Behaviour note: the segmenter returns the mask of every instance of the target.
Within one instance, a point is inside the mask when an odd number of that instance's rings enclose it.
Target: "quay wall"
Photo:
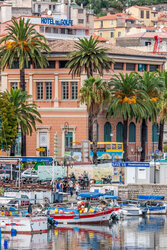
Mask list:
[[[110,185],[111,189],[111,190],[116,188],[117,186],[118,190],[118,197],[123,200],[126,199],[136,199],[137,197],[137,195],[146,195],[161,196],[165,196],[165,200],[167,203],[167,185],[161,184],[129,184],[125,185],[113,184],[105,184],[107,185],[99,184],[95,184],[94,187],[104,187],[104,190],[106,185],[107,189]]]

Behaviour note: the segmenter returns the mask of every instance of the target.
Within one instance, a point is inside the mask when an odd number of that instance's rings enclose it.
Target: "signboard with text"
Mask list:
[[[62,19],[58,20],[51,18],[43,18],[42,16],[41,20],[41,24],[57,25],[60,26],[73,26],[73,20]]]

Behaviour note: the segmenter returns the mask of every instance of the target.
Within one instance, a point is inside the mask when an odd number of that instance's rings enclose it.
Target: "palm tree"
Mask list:
[[[35,25],[31,25],[29,20],[27,20],[26,23],[24,18],[20,18],[17,22],[16,18],[12,19],[12,24],[7,26],[6,30],[8,34],[0,40],[1,48],[0,46],[1,69],[4,70],[6,66],[12,68],[15,62],[19,64],[20,74],[20,86],[23,91],[27,90],[26,89],[25,84],[25,69],[29,63],[33,63],[35,65],[40,65],[41,68],[45,67],[48,63],[46,57],[46,55],[42,52],[48,53],[50,50],[46,40],[44,36],[38,33],[35,29]],[[26,155],[26,136],[22,134],[22,155]]]
[[[104,106],[107,105],[110,100],[110,91],[108,87],[108,84],[98,77],[96,78],[94,78],[90,76],[87,80],[86,79],[83,86],[80,90],[79,101],[83,104],[84,102],[87,106],[87,111],[89,115],[91,115],[93,122],[93,163],[96,164],[97,164],[97,117],[102,111]]]
[[[42,123],[40,122],[42,122],[40,118],[41,117],[38,111],[37,110],[37,105],[29,103],[27,103],[30,98],[32,97],[31,95],[27,95],[27,92],[26,91],[22,91],[22,89],[15,90],[12,88],[11,87],[11,91],[6,91],[7,93],[8,99],[10,103],[12,103],[15,108],[15,115],[17,119],[17,122],[18,130],[20,129],[23,135],[32,135],[33,128],[35,131],[36,129],[36,122]],[[12,156],[14,153],[15,152],[11,152]]]
[[[164,69],[162,72],[158,71],[160,79],[161,79],[161,82],[162,80],[164,84],[164,88],[162,92],[161,90],[161,96],[160,101],[158,105],[159,112],[160,116],[159,133],[158,149],[162,152],[163,148],[163,141],[164,125],[166,119],[167,121],[167,103],[166,105],[167,101],[167,73]]]
[[[72,73],[73,78],[75,75],[80,76],[82,72],[86,72],[88,79],[91,75],[93,77],[94,73],[97,73],[102,76],[104,71],[104,70],[109,71],[111,68],[111,63],[114,61],[109,57],[107,55],[108,49],[104,48],[96,38],[95,40],[92,36],[88,39],[87,38],[79,39],[79,42],[75,42],[75,46],[74,47],[76,50],[70,53],[69,52],[68,58],[69,60],[66,65],[70,70],[69,73],[70,74]],[[88,123],[89,130],[88,133],[88,137],[91,142],[92,140],[92,127],[93,125],[92,118],[89,114]]]
[[[143,76],[139,75],[138,74],[139,80],[139,89],[141,89],[146,92],[149,98],[148,102],[147,100],[147,105],[149,104],[151,108],[151,113],[150,111],[148,112],[146,117],[142,119],[142,130],[141,135],[142,133],[141,140],[141,145],[142,149],[141,156],[141,161],[145,161],[145,149],[146,137],[147,125],[147,121],[148,119],[154,122],[156,121],[157,113],[157,102],[159,99],[160,94],[163,87],[163,83],[159,76],[158,76],[157,72],[144,72]]]
[[[149,106],[146,105],[146,101],[144,102],[143,100],[147,100],[147,94],[142,90],[138,89],[138,77],[135,73],[131,72],[130,74],[125,74],[125,75],[121,73],[118,75],[115,74],[111,80],[109,84],[111,88],[111,93],[112,97],[111,102],[108,108],[108,112],[107,117],[113,116],[115,118],[119,117],[123,119],[123,135],[124,155],[123,157],[124,161],[128,161],[127,142],[128,121],[134,119],[139,120],[146,116],[146,111],[149,111]]]
[[[95,72],[101,75],[102,76],[104,70],[109,71],[111,68],[111,62],[113,62],[113,60],[106,55],[108,49],[101,46],[99,41],[91,36],[89,39],[86,38],[80,39],[79,38],[79,42],[75,42],[74,48],[77,49],[69,54],[68,57],[69,61],[67,62],[67,66],[70,70],[69,74],[80,76],[83,71],[85,71],[87,75],[88,78],[94,74]]]

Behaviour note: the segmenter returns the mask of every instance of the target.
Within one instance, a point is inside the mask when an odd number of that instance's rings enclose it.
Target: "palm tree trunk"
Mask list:
[[[14,142],[11,147],[10,150],[10,156],[15,156],[15,142]]]
[[[162,153],[163,147],[163,138],[164,124],[164,120],[161,120],[160,122],[159,137],[158,147],[159,151],[161,151]]]
[[[96,166],[97,162],[97,117],[96,115],[93,119],[93,143],[92,147],[93,151],[93,162]]]
[[[23,131],[21,134],[21,154],[22,156],[26,156],[26,135],[23,134]],[[26,89],[25,82],[25,72],[24,68],[22,69],[20,69],[20,87],[22,90],[23,91],[27,90]]]
[[[142,133],[141,142],[142,151],[141,154],[141,161],[144,162],[145,160],[145,150],[146,146],[145,148],[146,138],[146,132],[147,126],[146,121],[144,118],[142,121],[142,131],[141,135]]]
[[[127,146],[127,137],[128,123],[128,119],[123,119],[123,144],[124,150],[123,159],[124,161],[128,161],[128,157]]]
[[[25,72],[24,68],[22,69],[20,69],[20,87],[22,90],[23,91],[27,90],[26,89],[25,82]]]
[[[91,141],[92,143],[93,139],[93,123],[92,116],[93,115],[89,114],[88,121],[88,137],[89,141]]]

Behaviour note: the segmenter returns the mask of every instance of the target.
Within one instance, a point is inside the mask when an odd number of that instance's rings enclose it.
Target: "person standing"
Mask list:
[[[62,203],[63,201],[63,182],[64,181],[60,180],[59,189],[59,202]]]
[[[54,198],[54,202],[58,202],[59,200],[59,183],[56,179],[55,184],[55,191],[54,195],[55,193]]]
[[[71,179],[69,179],[69,187],[71,198],[73,195],[73,181],[72,183]]]

